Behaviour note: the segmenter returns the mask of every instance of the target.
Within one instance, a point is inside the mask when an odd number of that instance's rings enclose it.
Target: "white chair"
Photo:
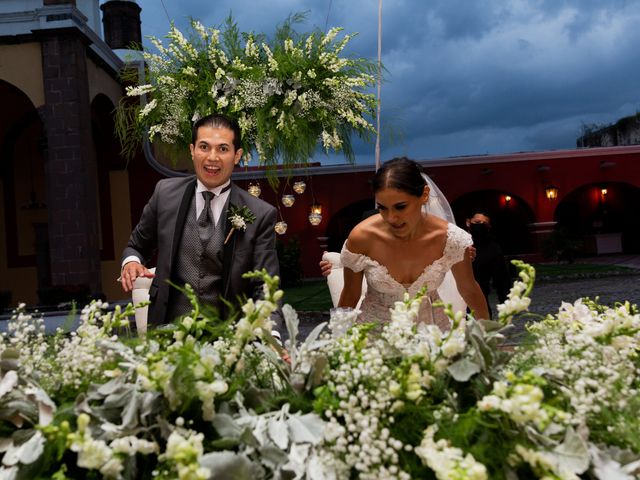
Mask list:
[[[149,291],[153,278],[139,277],[134,282],[134,287],[132,291],[132,302],[135,306],[141,302],[149,300]],[[139,335],[143,335],[146,333],[147,329],[148,305],[141,308],[137,308],[135,312],[135,317],[136,327]],[[155,267],[149,269],[150,272],[155,273]]]
[[[343,267],[340,258],[340,254],[336,252],[324,252],[322,259],[330,262],[332,266],[330,274],[327,278],[327,282],[334,307],[337,307],[344,284]],[[363,280],[361,296],[356,308],[359,308],[364,297],[367,287],[366,279],[363,276]]]

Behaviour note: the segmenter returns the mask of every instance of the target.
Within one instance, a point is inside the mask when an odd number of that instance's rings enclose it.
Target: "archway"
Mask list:
[[[528,225],[535,222],[535,216],[533,211],[523,199],[509,192],[496,190],[481,190],[467,193],[457,198],[451,203],[452,209],[458,225],[465,229],[465,221],[477,210],[484,211],[491,219],[493,235],[500,245],[505,255],[514,255],[531,253],[533,248],[530,230]]]
[[[640,212],[637,207],[640,203],[640,188],[621,182],[601,182],[582,186],[574,190],[565,196],[556,209],[554,216],[559,229],[565,231],[572,237],[580,240],[580,253],[587,254],[630,253],[640,253]]]
[[[332,215],[327,228],[327,239],[328,250],[340,252],[344,243],[353,227],[366,217],[373,210],[375,203],[373,197],[355,202],[341,209],[333,215]]]
[[[120,146],[115,134],[114,106],[110,99],[104,94],[97,94],[91,104],[92,136],[97,169],[98,187],[97,196],[100,234],[99,235],[101,260],[113,260],[115,256],[111,199],[111,183],[110,172],[114,170],[121,170],[126,168],[126,162],[120,154]]]
[[[7,112],[12,114],[0,117],[0,179],[2,184],[1,209],[4,213],[2,221],[4,240],[0,245],[5,245],[0,254],[4,257],[0,263],[0,277],[13,279],[10,285],[0,287],[0,290],[9,286],[14,303],[18,300],[35,303],[35,291],[50,283],[49,251],[47,230],[48,212],[46,205],[47,194],[45,176],[44,151],[46,147],[43,124],[38,111],[24,92],[6,81],[0,80],[0,97]],[[25,267],[36,267],[31,272],[18,275],[7,270]]]

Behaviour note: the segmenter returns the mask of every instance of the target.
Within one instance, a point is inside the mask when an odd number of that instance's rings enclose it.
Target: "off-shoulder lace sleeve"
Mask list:
[[[445,249],[445,255],[450,261],[452,265],[457,263],[463,260],[466,249],[473,244],[472,238],[470,234],[457,226],[450,223],[448,226],[448,232],[447,243]]]
[[[345,243],[341,252],[341,262],[343,266],[348,268],[355,272],[359,272],[365,269],[368,260],[367,256],[361,254],[350,252],[347,248]]]

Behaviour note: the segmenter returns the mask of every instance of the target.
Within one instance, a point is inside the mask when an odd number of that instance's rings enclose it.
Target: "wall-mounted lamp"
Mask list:
[[[504,198],[506,205],[509,205],[512,199],[513,198],[509,195],[505,195]]]
[[[554,200],[558,198],[558,188],[552,185],[548,185],[545,189],[545,194],[548,200]]]
[[[600,197],[602,202],[604,203],[606,201],[607,193],[608,195],[608,190],[606,187],[602,187],[601,189],[600,187]]]
[[[322,220],[322,206],[319,204],[314,202],[312,206],[311,205],[310,213],[308,217],[308,219],[311,224],[311,225],[316,226],[320,224]]]

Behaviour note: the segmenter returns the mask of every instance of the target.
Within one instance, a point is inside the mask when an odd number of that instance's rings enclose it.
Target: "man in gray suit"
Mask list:
[[[200,119],[194,124],[190,149],[196,176],[164,179],[159,181],[134,230],[123,253],[121,283],[125,292],[131,291],[136,278],[141,276],[154,277],[150,290],[149,324],[166,324],[192,309],[184,294],[167,284],[167,279],[178,285],[191,284],[201,302],[216,306],[224,316],[225,306],[221,298],[234,302],[242,295],[255,298],[261,293],[261,285],[254,280],[242,278],[243,273],[264,268],[272,275],[279,275],[279,267],[275,244],[276,208],[252,196],[230,181],[233,170],[242,157],[239,126],[235,121],[220,115],[210,115]],[[229,209],[247,207],[256,219],[247,223],[246,230],[232,228],[228,215]],[[152,256],[157,251],[157,261],[155,277],[144,265]]]

